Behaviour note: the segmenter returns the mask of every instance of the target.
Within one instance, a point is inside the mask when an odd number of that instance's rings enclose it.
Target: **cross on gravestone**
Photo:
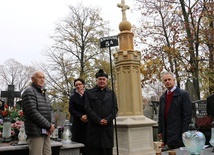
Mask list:
[[[6,91],[1,91],[1,97],[3,97],[7,98],[7,101],[6,102],[8,106],[13,107],[14,105],[14,98],[19,97],[21,96],[21,92],[17,91],[14,90],[14,85],[8,85],[8,90]]]
[[[126,15],[126,9],[127,11],[130,7],[127,5],[125,5],[125,0],[121,0],[121,3],[116,5],[120,8],[121,8],[122,14],[122,20],[125,21],[127,20]]]
[[[4,108],[4,100],[0,99],[0,110],[2,110],[3,112]]]

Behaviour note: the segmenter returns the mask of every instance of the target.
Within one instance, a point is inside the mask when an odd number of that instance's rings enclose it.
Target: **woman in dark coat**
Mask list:
[[[75,89],[73,93],[71,94],[69,102],[69,111],[71,115],[73,121],[72,126],[72,130],[71,128],[72,134],[72,141],[81,143],[85,144],[87,128],[87,122],[88,122],[85,110],[84,109],[85,106],[84,97],[85,88],[84,83],[85,85],[84,80],[80,79],[75,79],[74,82]],[[86,155],[86,153],[85,148],[81,148],[80,152],[81,150],[82,155]]]

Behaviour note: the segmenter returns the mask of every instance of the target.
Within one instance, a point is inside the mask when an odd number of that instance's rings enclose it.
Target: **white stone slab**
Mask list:
[[[155,153],[153,141],[153,128],[152,126],[158,122],[156,122],[144,116],[120,116],[116,119],[117,127],[117,131],[119,154],[122,155],[155,155]],[[114,154],[116,155],[117,151],[116,150],[116,142],[115,140]]]

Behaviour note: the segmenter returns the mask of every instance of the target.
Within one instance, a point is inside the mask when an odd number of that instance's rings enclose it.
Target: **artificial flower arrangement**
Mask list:
[[[18,137],[19,130],[24,122],[23,121],[24,117],[23,116],[23,111],[18,109],[15,108],[17,107],[10,107],[7,105],[5,105],[4,108],[4,110],[0,110],[0,137],[2,137],[3,128],[3,124],[4,118],[9,118],[11,121],[11,134],[12,138],[16,140]]]

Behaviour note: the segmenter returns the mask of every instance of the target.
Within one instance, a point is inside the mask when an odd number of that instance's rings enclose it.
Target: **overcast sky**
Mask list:
[[[122,19],[121,9],[117,7],[117,3],[121,3],[121,0],[0,0],[0,65],[8,59],[13,58],[17,61],[25,65],[31,65],[32,62],[45,61],[45,57],[42,55],[42,51],[50,44],[50,40],[49,36],[52,34],[55,27],[55,23],[62,18],[67,16],[69,11],[68,5],[74,5],[80,2],[88,6],[88,5],[102,8],[101,17],[110,22],[111,27],[114,31],[111,35],[117,35],[119,32],[118,26]],[[136,18],[132,18],[134,13],[131,9],[134,9],[132,0],[125,0],[127,5],[128,5],[132,8],[126,12],[128,20],[133,24],[134,24]]]

